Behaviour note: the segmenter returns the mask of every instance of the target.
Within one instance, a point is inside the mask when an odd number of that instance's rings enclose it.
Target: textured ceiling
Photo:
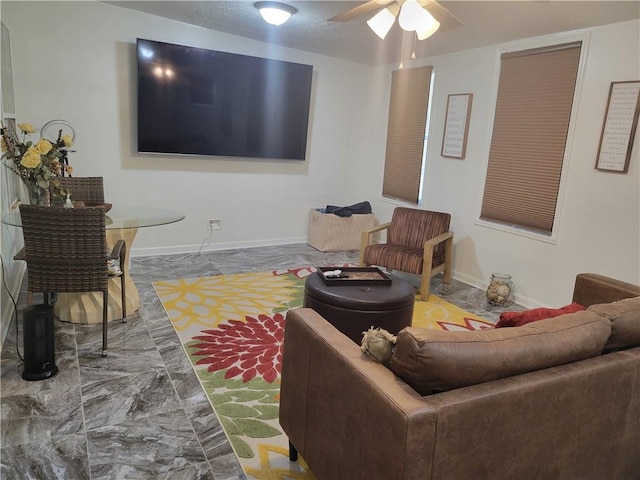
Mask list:
[[[284,1],[298,10],[286,24],[276,27],[264,23],[251,1],[110,1],[105,3],[135,10],[239,36],[370,65],[399,63],[402,50],[405,61],[414,47],[413,35],[406,34],[403,50],[401,30],[396,22],[385,40],[380,40],[368,27],[365,21],[373,15],[362,16],[345,23],[328,22],[327,19],[364,2],[342,1]],[[463,22],[463,26],[446,31],[439,31],[427,40],[416,42],[415,51],[418,58],[460,51],[534,36],[578,29],[640,18],[640,1],[561,1],[555,0],[477,1],[443,1],[439,2]]]

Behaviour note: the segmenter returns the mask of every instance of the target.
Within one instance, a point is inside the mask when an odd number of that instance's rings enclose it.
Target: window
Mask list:
[[[392,81],[383,185],[383,196],[407,201],[415,204],[419,203],[421,191],[425,140],[433,66],[427,66],[411,69],[402,69],[392,72]]]
[[[2,108],[2,113],[1,117],[3,126],[9,130],[10,134],[17,138],[12,70],[10,40],[9,31],[5,24],[0,22],[0,34],[1,38],[0,57],[1,74],[0,78],[1,90],[0,104]],[[0,204],[2,207],[2,213],[6,212],[20,195],[20,186],[21,182],[18,176],[7,166],[3,164],[1,173]]]
[[[501,60],[501,69],[491,144],[480,218],[513,226],[522,227],[547,235],[551,234],[555,217],[562,166],[564,157],[581,50],[581,42],[537,49],[503,54]]]

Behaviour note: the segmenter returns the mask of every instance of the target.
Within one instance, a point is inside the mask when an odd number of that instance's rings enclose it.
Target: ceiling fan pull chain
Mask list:
[[[404,46],[405,34],[403,30],[402,35],[401,49],[400,56],[400,60],[399,69],[403,69],[403,60]]]
[[[416,47],[416,40],[417,36],[415,33],[413,36],[413,48],[411,58],[415,60],[416,58],[416,51],[415,53]]]

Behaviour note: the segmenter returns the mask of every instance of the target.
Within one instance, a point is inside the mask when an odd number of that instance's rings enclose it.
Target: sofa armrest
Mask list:
[[[435,439],[437,410],[392,372],[363,353],[359,347],[313,310],[302,308],[290,310],[286,317],[280,405],[280,422],[286,434],[318,479],[391,478],[396,479],[429,478]]]
[[[576,276],[572,301],[586,307],[596,304],[605,303],[609,303],[631,297],[640,296],[640,286],[635,285],[601,275],[590,273],[581,273]]]

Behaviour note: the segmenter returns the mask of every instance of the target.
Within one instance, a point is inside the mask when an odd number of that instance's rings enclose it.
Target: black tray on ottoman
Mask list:
[[[356,286],[367,285],[390,286],[392,283],[392,279],[378,268],[374,267],[318,267],[317,273],[326,285],[331,286]],[[333,271],[338,270],[342,272],[340,277],[326,277],[323,273]]]

